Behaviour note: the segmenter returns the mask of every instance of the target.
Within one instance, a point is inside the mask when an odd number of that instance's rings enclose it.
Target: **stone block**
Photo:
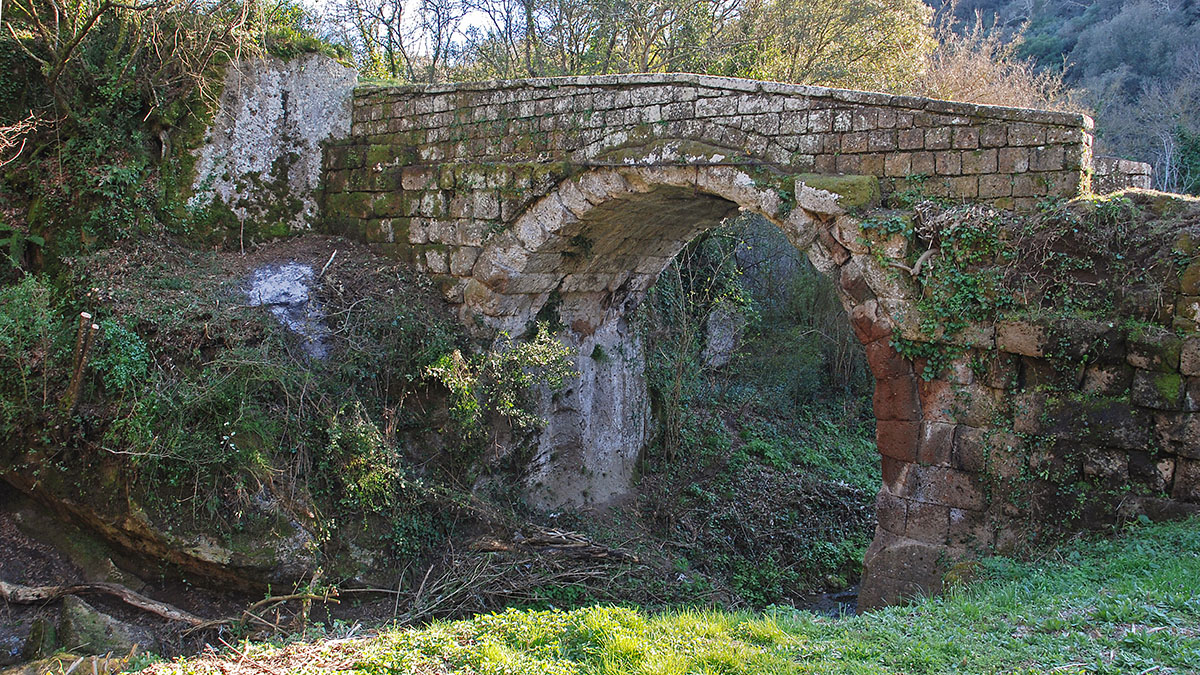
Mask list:
[[[966,388],[953,385],[944,379],[935,379],[928,381],[920,381],[918,385],[922,416],[927,420],[952,424],[958,422],[958,417],[963,413],[963,404],[958,398]]]
[[[888,419],[881,419],[876,423],[875,438],[880,454],[896,460],[908,462],[917,461],[917,450],[920,439],[920,423],[908,420]]]
[[[454,247],[450,254],[449,261],[449,268],[450,274],[457,276],[466,276],[470,274],[480,252],[479,248],[467,246]]]
[[[1200,459],[1192,459],[1182,458],[1177,461],[1174,479],[1174,483],[1171,495],[1174,499],[1189,502],[1200,502]]]
[[[1029,170],[1029,149],[1022,147],[1005,147],[999,149],[997,155],[997,170],[1003,174],[1012,174],[1023,173]]]
[[[1132,386],[1134,368],[1122,363],[1121,365],[1096,365],[1088,366],[1084,369],[1081,389],[1084,393],[1102,396],[1119,396]]]
[[[1131,394],[1131,399],[1135,405],[1161,410],[1176,411],[1182,408],[1184,389],[1184,380],[1179,374],[1171,372],[1148,371],[1139,369],[1134,371]]]
[[[916,484],[913,494],[916,501],[970,510],[982,510],[986,504],[986,497],[982,479],[979,474],[973,474],[945,467],[924,467],[916,466],[911,470],[915,472]]]
[[[1012,195],[1012,180],[1011,176],[1005,175],[997,175],[993,174],[980,176],[978,189],[980,198],[990,199],[1000,197],[1007,197]]]
[[[977,176],[955,176],[948,179],[950,190],[954,196],[965,199],[975,199],[978,195],[978,181]]]
[[[1133,483],[1158,493],[1164,493],[1168,491],[1174,474],[1175,458],[1155,455],[1149,452],[1137,451],[1129,451],[1126,456],[1129,478]]]
[[[936,166],[933,152],[916,152],[911,154],[911,171],[913,175],[922,175],[929,176],[934,174]]]
[[[907,507],[907,516],[904,536],[917,540],[938,544],[944,543],[948,534],[949,526],[950,508],[943,505],[911,501]]]
[[[874,411],[877,419],[881,421],[915,421],[921,418],[920,400],[917,391],[915,379],[905,378],[896,378],[889,380],[877,381],[873,398]]]
[[[897,149],[897,141],[895,132],[891,130],[876,130],[869,133],[868,142],[868,149],[873,152],[887,152]]]
[[[893,325],[886,313],[880,310],[876,300],[868,300],[851,308],[849,315],[849,320],[852,328],[860,342],[866,345],[891,337],[893,330]]]
[[[962,153],[961,164],[963,174],[991,174],[996,172],[997,166],[997,151],[994,149],[986,149],[984,150],[975,150]]]
[[[1167,329],[1156,326],[1143,327],[1129,336],[1127,342],[1127,361],[1135,368],[1164,372],[1179,371],[1181,363],[1182,340]]]
[[[1182,409],[1187,412],[1200,412],[1200,377],[1192,377],[1185,380],[1185,391]]]
[[[950,466],[952,462],[955,437],[957,428],[955,424],[927,421],[923,421],[921,425],[916,460],[919,464],[938,466]]]
[[[1054,146],[1039,146],[1031,149],[1029,168],[1033,171],[1061,171],[1064,167],[1064,150],[1062,146],[1056,145]]]
[[[1183,457],[1200,460],[1200,413],[1177,413],[1166,412],[1154,414],[1154,433],[1157,444],[1164,451]]]
[[[978,129],[971,127],[955,127],[952,133],[952,147],[956,149],[969,150],[979,148],[979,134]]]
[[[886,156],[885,161],[885,175],[893,177],[901,177],[906,176],[912,173],[911,155],[906,153],[891,153]]]
[[[905,530],[907,514],[907,507],[910,502],[894,495],[885,488],[881,488],[876,497],[875,506],[878,527],[890,533],[903,535]]]
[[[1040,125],[1024,123],[1013,123],[1008,127],[1007,140],[1009,145],[1014,146],[1035,146],[1045,144],[1046,140],[1045,127]]]
[[[989,550],[994,540],[994,532],[985,512],[951,508],[949,512],[949,522],[946,542],[950,546],[983,553]]]
[[[1149,414],[1120,399],[1079,399],[1072,397],[1053,401],[1053,405],[1048,401],[1042,416],[1048,418],[1048,426],[1045,431],[1057,438],[1083,440],[1099,445],[1127,450],[1144,450],[1151,442],[1151,419]]]
[[[1039,325],[1021,321],[1001,321],[996,324],[996,334],[997,348],[1002,351],[1032,357],[1039,357],[1044,356],[1048,340],[1046,328]]]
[[[1007,143],[1007,127],[1002,124],[987,124],[980,127],[979,132],[979,143],[981,147],[990,148],[1004,147]]]
[[[925,129],[924,140],[924,148],[927,150],[948,150],[951,146],[951,134],[949,128],[941,127],[930,128]]]
[[[924,149],[924,141],[925,133],[924,129],[914,128],[900,130],[897,134],[897,145],[900,150],[909,150]]]
[[[1189,337],[1181,343],[1180,368],[1180,372],[1184,375],[1191,377],[1195,377],[1200,376],[1200,337]]]
[[[922,595],[935,594],[941,592],[946,548],[941,545],[928,543],[885,532],[876,536],[866,554],[864,562],[864,574],[858,598],[859,607],[863,609],[877,608]]]
[[[961,153],[957,151],[944,151],[935,153],[935,174],[942,176],[952,176],[961,174]]]

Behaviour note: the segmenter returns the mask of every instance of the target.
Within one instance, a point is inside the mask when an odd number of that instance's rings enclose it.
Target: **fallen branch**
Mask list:
[[[915,277],[919,275],[923,266],[933,254],[939,253],[939,249],[931,248],[926,251],[920,256],[912,267],[910,267],[902,263],[894,261],[888,262],[889,266],[904,270],[909,273],[910,276]]]
[[[68,585],[70,586],[46,586],[32,587],[0,581],[0,599],[13,604],[37,604],[55,601],[68,595],[100,594],[113,596],[134,607],[168,620],[181,622],[196,626],[207,624],[207,620],[168,604],[153,600],[120,585],[102,582]]]

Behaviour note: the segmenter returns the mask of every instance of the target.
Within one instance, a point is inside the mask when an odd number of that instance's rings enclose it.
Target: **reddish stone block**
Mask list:
[[[919,381],[918,386],[921,408],[924,418],[928,420],[952,424],[956,422],[960,408],[955,389],[948,381],[941,379],[936,379],[928,381]]]
[[[914,380],[914,369],[912,363],[897,352],[893,346],[886,340],[876,340],[866,344],[865,348],[868,364],[874,376],[877,381],[890,381],[895,379]]]
[[[917,452],[920,436],[920,423],[916,422],[893,420],[878,420],[877,425],[877,446],[880,453],[885,456],[898,460],[911,463],[917,461]]]
[[[891,337],[892,332],[892,322],[880,309],[876,300],[868,300],[853,307],[850,312],[850,320],[851,326],[860,342],[866,345]]]
[[[892,494],[901,497],[913,491],[913,483],[915,479],[912,473],[913,464],[884,455],[881,455],[881,474],[883,487]]]
[[[915,421],[921,418],[921,409],[915,383],[912,378],[901,377],[893,379],[877,381],[874,393],[873,402],[875,415],[878,420],[892,420]]]

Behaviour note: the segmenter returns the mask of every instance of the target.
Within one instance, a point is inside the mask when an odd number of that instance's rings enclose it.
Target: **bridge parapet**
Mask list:
[[[422,86],[360,87],[355,93],[352,138],[331,153],[327,173],[332,188],[367,182],[366,188],[392,189],[385,175],[404,166],[486,162],[566,162],[582,166],[654,163],[767,164],[787,172],[879,176],[884,193],[918,188],[926,195],[987,201],[1002,207],[1031,208],[1047,197],[1074,197],[1087,189],[1091,165],[1092,121],[1085,115],[979,105],[883,94],[685,74],[646,75],[557,78]],[[724,151],[695,156],[655,153],[654,143],[663,140],[688,141]],[[389,155],[405,160],[399,163],[377,161]]]

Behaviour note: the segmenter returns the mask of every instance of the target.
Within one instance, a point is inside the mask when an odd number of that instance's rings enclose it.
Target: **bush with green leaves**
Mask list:
[[[506,335],[501,336],[496,347],[467,358],[458,350],[445,354],[427,368],[428,375],[443,384],[451,393],[451,414],[469,435],[481,432],[485,415],[493,414],[507,420],[518,430],[532,430],[544,423],[537,414],[533,393],[539,386],[547,386],[552,392],[561,389],[567,379],[575,375],[571,350],[553,335],[546,324],[539,324],[532,340],[514,341]]]

